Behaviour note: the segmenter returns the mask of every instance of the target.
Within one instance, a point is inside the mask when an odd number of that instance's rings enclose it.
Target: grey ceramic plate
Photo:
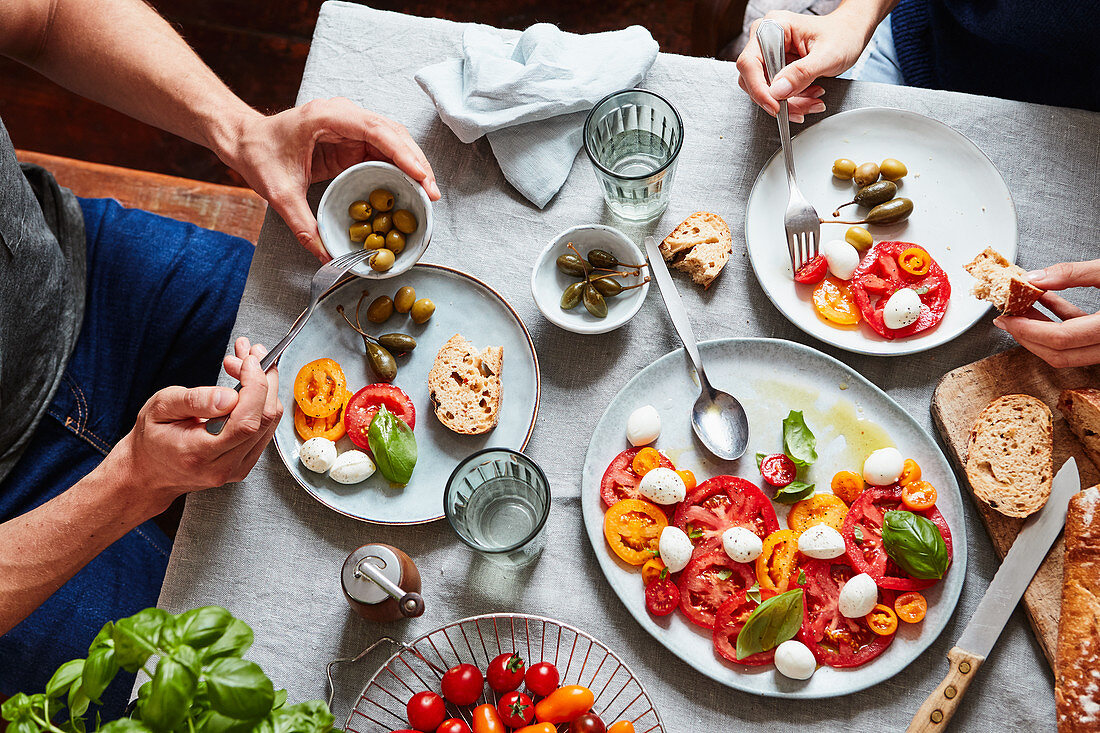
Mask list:
[[[700,343],[700,350],[713,385],[737,396],[747,408],[750,436],[745,458],[726,464],[708,456],[692,435],[688,411],[699,390],[683,350],[667,354],[639,372],[612,400],[593,433],[583,472],[582,509],[587,533],[609,584],[638,622],[672,653],[703,674],[730,687],[769,697],[824,698],[854,693],[892,677],[917,658],[940,634],[955,609],[965,574],[967,546],[961,495],[954,474],[934,440],[898,405],[882,391],[837,360],[798,343],[772,339],[725,339]],[[921,465],[922,475],[938,489],[938,505],[953,535],[953,562],[944,579],[925,593],[930,609],[921,624],[902,624],[894,642],[881,656],[854,670],[822,667],[806,682],[780,676],[773,665],[740,668],[715,655],[710,632],[690,623],[680,611],[659,620],[646,612],[639,570],[620,561],[606,545],[603,535],[604,508],[598,492],[603,471],[617,453],[628,447],[624,430],[629,413],[645,404],[653,404],[662,416],[662,434],[655,445],[681,468],[692,470],[700,482],[717,474],[735,474],[761,485],[754,457],[757,452],[774,453],[782,450],[782,420],[791,409],[802,410],[818,441],[819,458],[806,479],[827,492],[831,477],[837,470],[858,470],[869,451],[892,444]],[[775,504],[781,528],[785,526],[786,505]]]
[[[386,524],[409,524],[433,521],[443,518],[442,496],[447,478],[461,459],[485,447],[506,447],[522,451],[530,436],[538,410],[540,389],[539,369],[533,344],[522,320],[501,296],[476,278],[444,266],[420,263],[404,274],[382,282],[353,279],[329,293],[295,341],[286,350],[280,360],[280,398],[287,409],[274,437],[278,451],[292,476],[314,498],[337,512],[365,521]],[[397,358],[399,370],[394,384],[404,390],[415,404],[419,458],[411,481],[404,489],[393,489],[379,473],[357,485],[342,485],[323,475],[307,471],[297,458],[301,442],[293,428],[293,380],[302,366],[324,356],[340,362],[352,392],[376,381],[365,359],[362,338],[344,323],[335,307],[342,303],[351,318],[363,288],[371,291],[366,303],[378,295],[392,295],[405,284],[414,287],[418,297],[429,297],[438,307],[430,322],[417,326],[407,315],[395,314],[384,324],[368,324],[367,333],[403,332],[415,336],[419,346],[409,355]],[[495,344],[503,347],[502,404],[497,428],[482,436],[460,436],[443,427],[433,413],[427,393],[427,376],[439,348],[455,333],[461,333],[481,348]],[[337,443],[340,452],[355,448],[346,436]]]

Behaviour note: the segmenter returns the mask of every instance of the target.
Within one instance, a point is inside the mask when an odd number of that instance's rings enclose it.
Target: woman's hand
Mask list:
[[[302,245],[324,262],[330,259],[321,244],[317,223],[306,197],[309,184],[333,177],[352,165],[372,159],[391,162],[421,184],[431,200],[439,200],[440,193],[431,167],[422,151],[403,126],[342,98],[313,101],[272,116],[250,114],[234,127],[227,143],[215,146],[222,159],[242,176],[280,215]]]
[[[1089,314],[1053,292],[1047,292],[1039,300],[1063,321],[1056,324],[1034,308],[1022,316],[1000,316],[993,321],[995,325],[1011,334],[1020,344],[1055,368],[1100,364],[1100,312]],[[1058,264],[1028,274],[1028,280],[1036,286],[1049,291],[1055,291],[1075,287],[1100,287],[1100,259],[1090,261]]]

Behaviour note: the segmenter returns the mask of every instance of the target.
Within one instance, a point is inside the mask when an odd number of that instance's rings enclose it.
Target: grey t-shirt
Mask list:
[[[49,173],[38,166],[20,166],[5,126],[0,119],[0,481],[8,474],[25,448],[56,391],[73,350],[81,325],[84,311],[86,279],[86,248],[84,226],[80,205],[72,192],[59,186]]]

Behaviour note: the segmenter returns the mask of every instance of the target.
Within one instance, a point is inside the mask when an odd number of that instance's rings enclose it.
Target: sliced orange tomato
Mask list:
[[[837,496],[830,494],[815,494],[794,504],[787,518],[788,527],[798,535],[810,527],[820,524],[825,524],[841,532],[848,509],[846,504]]]
[[[346,378],[340,365],[332,359],[322,358],[311,362],[302,367],[295,379],[293,392],[296,403],[307,417],[324,418],[338,412],[345,402]]]
[[[893,634],[897,631],[898,625],[898,618],[893,609],[886,605],[882,604],[876,604],[872,610],[865,618],[866,623],[875,634],[882,636],[888,636]]]
[[[684,482],[688,492],[692,491],[697,485],[697,481],[692,471],[688,470],[676,470],[676,472]]]
[[[660,578],[667,569],[665,563],[658,557],[652,557],[643,564],[641,573],[642,575],[643,586],[648,586],[654,580]]]
[[[294,412],[294,422],[295,430],[300,438],[304,441],[317,437],[324,437],[334,442],[345,436],[345,428],[342,409],[327,417],[322,418],[308,417],[295,403]]]
[[[927,275],[932,262],[931,257],[922,248],[916,247],[912,247],[904,250],[898,256],[898,262],[901,268],[912,275],[919,276]]]
[[[903,471],[898,483],[903,486],[921,479],[921,470],[919,465],[912,459],[906,459],[903,464]]]
[[[764,539],[761,554],[755,561],[755,568],[757,580],[761,588],[781,593],[788,589],[797,573],[799,557],[797,535],[794,531],[788,529],[774,531]]]
[[[588,711],[594,703],[594,694],[589,688],[579,685],[568,685],[559,688],[535,705],[535,717],[539,722],[556,724],[570,722]]]
[[[818,314],[829,322],[844,326],[853,325],[860,321],[861,315],[848,284],[836,278],[829,276],[813,289],[812,298],[813,305]]]
[[[831,482],[831,491],[846,504],[851,505],[865,489],[866,485],[861,474],[850,471],[841,471],[835,474]]]
[[[632,461],[631,468],[638,476],[643,477],[647,473],[655,468],[659,467],[661,463],[661,457],[659,452],[653,448],[647,447],[641,449],[635,456]]]
[[[918,480],[902,486],[902,502],[905,507],[913,511],[924,511],[934,506],[938,498],[936,489],[927,481]]]
[[[630,721],[623,720],[613,724],[607,729],[607,733],[635,733],[635,728]]]
[[[668,520],[664,512],[654,504],[640,499],[626,499],[617,503],[607,510],[604,521],[604,532],[606,540],[616,555],[629,564],[634,565],[641,565],[653,558],[658,550],[658,543],[661,532],[668,524]]]
[[[924,596],[918,592],[912,591],[901,594],[895,599],[895,609],[899,619],[907,623],[918,623],[924,619],[927,612],[927,602]]]

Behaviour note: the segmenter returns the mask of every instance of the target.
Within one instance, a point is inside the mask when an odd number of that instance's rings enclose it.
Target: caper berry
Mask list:
[[[859,226],[852,226],[845,232],[845,240],[858,250],[864,250],[870,247],[873,243],[873,237],[867,229]]]
[[[616,296],[622,292],[623,288],[620,283],[613,278],[601,278],[592,280],[592,284],[600,294],[606,297]]]
[[[369,198],[370,205],[378,212],[388,212],[394,206],[394,196],[389,190],[379,188],[370,193]]]
[[[854,172],[853,179],[856,185],[862,188],[871,184],[878,180],[880,173],[879,166],[875,163],[870,162],[860,165]]]
[[[396,257],[394,253],[387,249],[378,249],[375,254],[371,259],[371,266],[375,271],[384,272],[392,268],[395,262]]]
[[[616,256],[607,251],[599,249],[593,249],[588,252],[587,259],[592,266],[597,268],[612,269],[619,267],[620,263]]]
[[[581,303],[585,281],[580,281],[571,284],[564,289],[560,302],[560,307],[564,310],[571,310]]]
[[[352,203],[349,207],[349,214],[354,221],[366,221],[370,219],[373,213],[370,204],[366,201],[360,200]]]
[[[867,223],[882,225],[894,224],[906,220],[911,214],[914,208],[913,203],[910,199],[900,197],[874,207],[865,218]]]
[[[387,296],[379,296],[372,301],[368,307],[366,314],[367,320],[373,323],[381,323],[387,320],[394,312],[394,302]]]
[[[896,181],[907,175],[908,171],[906,166],[899,160],[892,158],[887,158],[881,162],[880,167],[881,174],[884,179],[892,181]]]
[[[363,242],[370,235],[371,227],[369,223],[365,222],[357,222],[349,225],[349,236],[352,242],[358,243]]]
[[[397,292],[394,297],[394,304],[396,312],[404,314],[409,312],[416,299],[416,293],[414,288],[410,286],[403,286]]]
[[[597,318],[603,318],[607,316],[608,312],[607,304],[605,299],[593,285],[586,283],[583,290],[582,301],[585,307],[591,315]]]
[[[393,222],[395,227],[404,234],[411,234],[416,231],[418,224],[414,215],[409,211],[405,209],[400,209],[393,212]]]
[[[832,215],[839,216],[839,210],[853,204],[869,208],[888,201],[894,198],[897,192],[897,185],[891,181],[882,180],[871,184],[859,189],[852,200],[837,207]]]
[[[381,335],[377,339],[378,343],[385,348],[393,352],[402,353],[408,352],[414,350],[417,345],[415,338],[406,334],[398,333],[390,333]]]
[[[397,367],[396,362],[392,354],[385,348],[378,344],[365,340],[366,350],[368,362],[375,374],[381,381],[388,382],[392,382],[397,374]]]
[[[422,298],[415,301],[410,310],[410,315],[413,321],[418,324],[422,324],[428,321],[434,313],[436,308],[433,302],[427,298]]]
[[[385,241],[386,248],[395,254],[400,254],[406,246],[406,239],[404,234],[396,229],[392,229],[386,234]]]
[[[568,253],[559,256],[556,261],[558,269],[565,274],[576,277],[583,277],[592,271],[592,266],[586,261],[574,254]]]
[[[855,162],[849,159],[843,158],[834,161],[832,169],[832,173],[836,178],[844,180],[850,180],[855,172],[857,167]]]
[[[382,234],[376,233],[371,233],[366,238],[364,242],[364,249],[382,249],[385,245],[385,238]]]
[[[385,234],[392,230],[392,218],[390,214],[386,213],[376,214],[372,221],[372,228],[374,232]]]

